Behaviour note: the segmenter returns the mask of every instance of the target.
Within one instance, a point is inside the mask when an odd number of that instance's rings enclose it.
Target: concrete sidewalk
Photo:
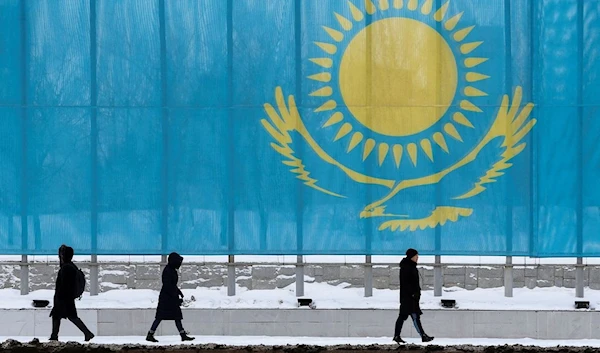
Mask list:
[[[194,335],[235,336],[357,337],[385,337],[392,336],[398,310],[356,309],[319,309],[299,308],[295,309],[184,309],[184,328]],[[488,338],[511,339],[523,338],[542,339],[600,339],[600,315],[593,311],[505,311],[440,309],[436,310],[424,310],[422,321],[426,332],[432,336],[451,338]],[[89,328],[99,336],[145,336],[154,318],[155,309],[89,309],[78,311],[79,315]],[[35,337],[47,337],[52,327],[48,309],[1,309],[0,335],[6,337],[28,336]],[[64,336],[79,336],[80,332],[67,320],[63,320],[60,334]],[[157,335],[177,335],[174,322],[165,321],[159,327]],[[418,337],[411,322],[406,320],[403,330],[403,337]]]

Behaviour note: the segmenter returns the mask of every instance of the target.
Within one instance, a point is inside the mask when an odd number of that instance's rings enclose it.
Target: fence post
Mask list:
[[[161,274],[162,272],[163,271],[165,266],[166,266],[168,260],[167,255],[161,255],[161,259],[160,264]]]
[[[506,263],[504,267],[504,281],[505,293],[505,297],[513,297],[513,271],[512,256],[507,256],[506,259]]]
[[[236,278],[235,263],[234,265],[235,260],[234,255],[228,255],[228,264],[227,271],[228,269],[227,282],[227,288],[228,296],[235,296],[236,289],[235,286],[236,282]]]
[[[371,255],[366,255],[365,264],[365,281],[364,296],[367,297],[372,297],[373,295],[373,272]]]
[[[435,255],[434,272],[434,296],[436,297],[440,297],[442,296],[442,292],[443,280],[442,271],[441,256],[439,255]]]
[[[296,271],[296,296],[299,297],[304,296],[304,265],[303,258],[302,254],[297,256]]]
[[[584,296],[584,269],[583,260],[582,256],[577,258],[576,271],[576,297],[579,298],[583,298]]]
[[[29,292],[29,269],[28,256],[26,255],[22,255],[21,263],[20,268],[20,285],[21,295],[27,295]]]
[[[97,259],[97,255],[91,255],[90,272],[90,288],[89,288],[91,297],[92,296],[97,296],[99,292],[99,271]]]

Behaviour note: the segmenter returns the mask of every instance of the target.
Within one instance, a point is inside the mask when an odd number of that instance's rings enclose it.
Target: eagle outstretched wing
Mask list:
[[[290,167],[292,173],[297,174],[297,178],[303,181],[305,185],[329,195],[339,197],[345,197],[322,187],[317,184],[318,180],[310,176],[310,172],[306,168],[301,159],[296,156],[294,151],[291,146],[292,138],[290,132],[294,131],[294,128],[289,126],[289,121],[284,121],[271,104],[265,104],[265,110],[269,116],[270,120],[262,119],[261,122],[263,126],[276,142],[271,142],[271,147],[285,158],[282,163]]]
[[[340,163],[332,157],[315,141],[306,128],[298,111],[293,96],[289,96],[287,105],[281,88],[277,87],[275,92],[277,109],[272,104],[267,103],[263,106],[270,120],[262,119],[261,122],[266,131],[274,138],[275,142],[270,143],[272,148],[286,159],[282,162],[292,168],[291,173],[297,174],[297,178],[303,181],[305,185],[314,189],[336,197],[345,197],[334,192],[324,188],[318,185],[318,180],[310,176],[310,172],[306,168],[302,160],[296,156],[296,154],[291,145],[293,141],[292,133],[296,133],[301,136],[304,140],[319,157],[325,162],[338,168],[355,181],[366,184],[374,184],[384,186],[391,189],[395,183],[393,180],[389,180],[372,177],[357,172]]]
[[[498,161],[481,177],[469,191],[455,198],[459,200],[470,198],[479,194],[487,189],[484,185],[496,182],[497,177],[504,175],[504,171],[513,165],[509,162],[526,148],[526,142],[522,142],[523,138],[530,132],[536,123],[536,119],[529,119],[531,113],[534,106],[534,103],[529,103],[519,112],[522,96],[522,91],[519,86],[515,92],[514,98],[509,111],[508,106],[508,97],[504,96],[498,117],[491,129],[502,130],[500,136],[504,137],[501,147],[503,150]],[[489,132],[494,133],[494,131]]]

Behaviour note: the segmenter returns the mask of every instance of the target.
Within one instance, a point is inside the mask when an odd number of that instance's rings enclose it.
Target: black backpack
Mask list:
[[[81,298],[85,290],[86,281],[85,276],[85,275],[82,270],[78,268],[74,265],[76,269],[75,290],[75,294],[74,299]]]

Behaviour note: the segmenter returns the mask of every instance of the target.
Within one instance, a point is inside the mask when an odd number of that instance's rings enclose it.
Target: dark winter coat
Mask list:
[[[171,253],[168,258],[168,263],[165,267],[162,274],[162,287],[160,292],[158,304],[155,318],[161,320],[182,320],[183,316],[180,306],[182,301],[179,296],[183,297],[181,290],[177,287],[178,279],[178,275],[177,271],[181,266],[183,259],[178,253]]]
[[[408,258],[404,258],[400,263],[400,315],[407,316],[416,313],[420,315],[422,314],[419,304],[421,294],[421,290],[419,280],[419,275],[417,267],[417,263]]]
[[[57,276],[53,306],[50,316],[56,318],[60,318],[77,317],[77,313],[75,303],[77,267],[72,263],[73,253],[73,249],[66,246],[62,255],[60,268]]]

